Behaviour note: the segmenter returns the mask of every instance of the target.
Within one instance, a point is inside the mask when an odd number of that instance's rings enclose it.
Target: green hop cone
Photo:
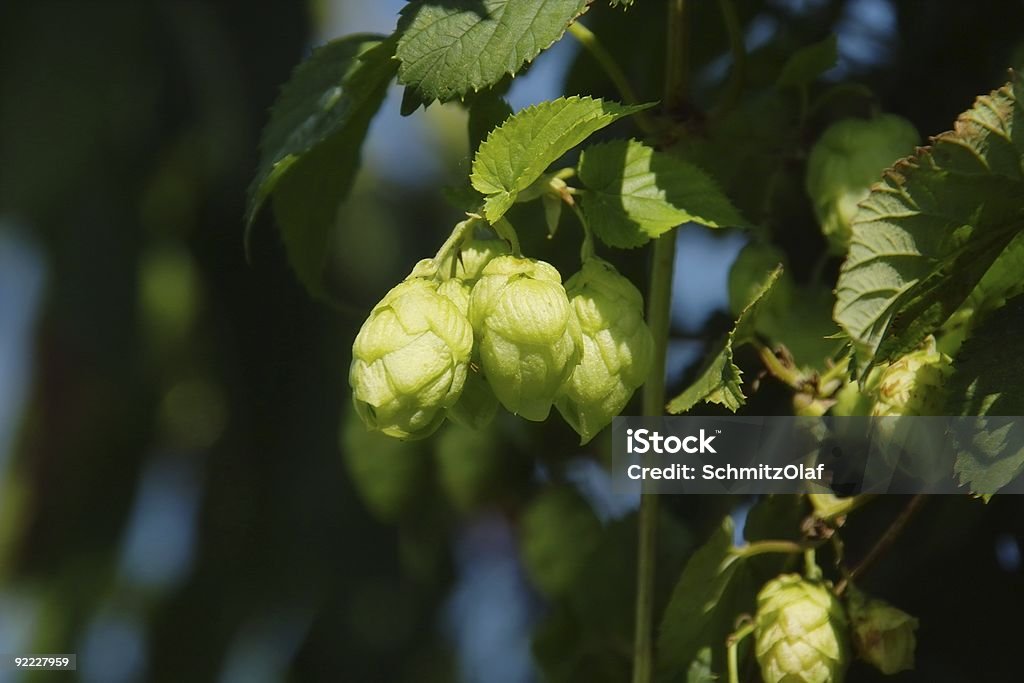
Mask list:
[[[496,257],[487,264],[472,291],[469,314],[477,338],[481,369],[497,398],[506,409],[529,420],[542,421],[547,418],[556,395],[579,361],[582,341],[579,327],[556,268],[542,261],[506,255]]]
[[[849,607],[853,644],[859,658],[871,664],[884,674],[890,675],[913,668],[916,643],[915,631],[918,625],[917,619],[881,600],[866,597],[857,590],[850,595]]]
[[[600,259],[593,258],[586,261],[580,271],[567,280],[566,291],[582,332],[582,357],[556,401],[556,406],[565,419],[581,435],[581,443],[588,442],[620,413],[635,391],[646,379],[652,363],[654,344],[652,335],[643,318],[643,300],[639,290],[610,264]]]
[[[455,303],[438,292],[438,283],[423,278],[412,278],[397,285],[374,307],[355,339],[349,378],[356,410],[368,428],[402,439],[424,438],[434,432],[445,418],[445,410],[455,404],[465,383],[473,342],[472,329],[464,314]]]
[[[914,126],[903,118],[893,115],[882,115],[870,120],[848,119],[837,122],[826,130],[811,151],[807,166],[806,189],[812,200],[823,231],[835,253],[845,253],[850,241],[852,223],[859,202],[868,196],[870,185],[880,180],[884,170],[899,159],[912,153],[920,138]]]
[[[929,336],[920,348],[904,356],[883,370],[878,381],[876,402],[872,409],[872,416],[936,415],[941,413],[945,400],[945,383],[952,372],[952,360],[937,350],[934,337]]]
[[[873,427],[875,443],[887,463],[912,476],[933,482],[943,476],[942,460],[939,455],[945,451],[946,438],[943,430],[936,430],[931,422],[911,419],[916,416],[939,415],[943,412],[947,390],[944,385],[952,372],[952,359],[937,350],[934,337],[928,337],[921,347],[882,369],[874,393],[876,399],[871,409],[871,415],[879,419],[874,421]]]
[[[448,417],[460,424],[471,429],[480,429],[489,424],[496,414],[498,404],[497,399],[479,369],[479,359],[475,351],[467,373],[462,393],[456,403],[448,409]],[[462,279],[449,279],[440,284],[438,292],[453,302],[460,311],[467,317],[472,288]]]
[[[757,596],[757,612],[755,624],[756,655],[765,683],[842,683],[848,663],[847,621],[841,605],[826,585],[820,582],[809,581],[796,574],[785,574],[777,577],[766,584]]]
[[[465,242],[454,252],[442,261],[439,270],[441,276],[446,278],[451,277],[471,285],[479,279],[485,266],[497,256],[510,254],[509,244],[501,240],[481,240],[473,239]]]

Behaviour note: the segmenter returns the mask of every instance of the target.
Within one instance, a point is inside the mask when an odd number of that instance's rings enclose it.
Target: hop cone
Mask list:
[[[570,305],[557,270],[545,262],[513,256],[498,256],[487,264],[472,291],[469,314],[478,342],[478,350],[483,373],[498,399],[509,411],[530,420],[541,421],[547,418],[556,394],[579,361],[582,342],[578,323]]]
[[[653,357],[653,337],[643,318],[643,302],[641,294],[629,280],[619,274],[611,264],[597,258],[586,261],[581,270],[567,281],[566,290],[582,332],[582,357],[556,401],[557,408],[569,424],[580,434],[582,443],[586,443],[620,413],[634,392],[646,379]]]
[[[849,605],[854,647],[859,657],[876,667],[883,673],[888,675],[913,668],[916,643],[915,631],[918,625],[917,619],[881,600],[866,597],[855,591],[851,596]]]
[[[881,371],[875,392],[876,400],[871,409],[871,415],[882,419],[874,421],[874,436],[876,445],[887,463],[926,481],[933,481],[943,477],[942,455],[945,451],[945,434],[928,421],[912,419],[916,415],[940,415],[943,411],[946,394],[945,383],[952,371],[951,359],[936,349],[934,337],[930,337],[921,348],[901,358]]]
[[[920,140],[916,129],[906,120],[894,115],[883,115],[870,120],[850,119],[839,121],[827,129],[813,148],[808,161],[807,180],[807,191],[813,201],[822,229],[835,252],[845,253],[852,233],[851,227],[858,203],[868,195],[871,184],[881,179],[882,172],[898,159],[911,153]]]
[[[480,370],[478,353],[474,351],[462,392],[457,402],[448,409],[448,417],[460,424],[471,429],[481,429],[491,422],[497,411],[497,399]],[[441,283],[437,291],[453,302],[463,314],[467,316],[471,295],[471,287],[462,279],[450,279]]]
[[[941,413],[945,398],[944,382],[952,370],[951,359],[937,350],[934,337],[929,337],[921,348],[904,356],[881,372],[877,388],[877,400],[872,409],[872,416],[936,415]]]
[[[438,283],[414,277],[397,285],[373,309],[355,339],[349,378],[356,410],[368,428],[399,438],[414,439],[427,437],[443,422],[446,409],[455,403],[463,389],[473,342],[472,330],[463,312],[448,298],[438,293]]]
[[[454,253],[441,262],[440,271],[442,277],[452,277],[471,285],[478,280],[485,266],[497,256],[509,254],[510,250],[508,244],[501,240],[480,240],[474,239],[466,242]]]
[[[763,587],[757,598],[758,611],[756,617],[756,655],[765,683],[842,683],[847,665],[846,618],[840,604],[824,584],[805,580],[800,575],[786,574],[775,578]]]

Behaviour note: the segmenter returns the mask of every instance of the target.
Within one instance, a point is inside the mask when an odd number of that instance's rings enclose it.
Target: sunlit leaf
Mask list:
[[[777,267],[770,275],[741,312],[733,328],[724,339],[705,365],[698,377],[689,387],[667,405],[668,412],[675,414],[686,412],[700,401],[721,404],[735,413],[746,401],[742,389],[741,371],[733,362],[734,348],[754,337],[755,331],[754,322],[759,310],[782,273],[782,267]]]
[[[541,103],[518,112],[493,131],[478,149],[473,162],[471,180],[473,187],[486,196],[485,211],[487,219],[492,222],[498,220],[515,201],[519,193],[535,182],[552,163],[595,132],[621,118],[651,105],[627,106],[594,98],[574,96]]]
[[[587,0],[448,0],[414,0],[403,8],[398,28],[400,35],[396,55],[399,61],[399,82],[414,87],[426,103],[436,100],[449,101],[497,83],[507,74],[514,74],[560,38],[568,26],[589,7]]]
[[[873,364],[896,358],[917,346],[926,336],[940,329],[986,280],[985,297],[1003,297],[1011,279],[999,276],[1012,262],[1001,258],[1024,228],[1024,142],[1017,131],[1024,129],[1024,116],[1018,103],[1024,84],[1017,75],[1008,85],[981,98],[957,120],[954,130],[936,137],[931,146],[894,165],[873,189],[856,214],[848,257],[840,273],[834,317],[851,339],[862,376]]]
[[[686,222],[695,222],[708,227],[743,226],[746,222],[713,180],[695,165],[666,153],[662,153],[636,140],[616,140],[587,148],[581,155],[578,173],[586,191],[580,198],[582,209],[596,235],[610,246],[625,248],[638,246],[674,227]]]

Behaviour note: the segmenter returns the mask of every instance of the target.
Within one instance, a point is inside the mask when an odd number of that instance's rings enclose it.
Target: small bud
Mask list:
[[[756,654],[765,683],[842,683],[848,663],[846,628],[847,621],[841,605],[825,584],[806,580],[797,574],[785,574],[777,577],[765,585],[757,596],[757,612],[755,624]]]
[[[439,294],[437,282],[414,277],[397,285],[373,309],[355,339],[349,378],[356,410],[368,428],[399,438],[414,439],[428,436],[444,421],[444,411],[455,403],[463,389],[473,342],[472,330],[465,316],[451,300]]]
[[[543,421],[548,415],[556,394],[579,361],[582,343],[579,325],[570,305],[557,270],[546,262],[514,256],[498,256],[483,267],[482,276],[473,288],[469,311],[472,324],[478,340],[478,349],[483,373],[500,402],[511,412],[532,421]]]
[[[846,119],[831,125],[813,147],[808,162],[806,187],[815,207],[822,229],[835,253],[844,253],[848,247],[852,231],[851,227],[858,203],[868,196],[870,186],[881,179],[883,171],[900,158],[912,153],[920,138],[912,124],[903,118],[893,115],[882,115],[870,120]]]
[[[593,258],[586,261],[580,271],[567,280],[566,291],[582,332],[582,357],[555,403],[558,410],[581,437],[581,443],[588,442],[620,413],[635,391],[646,380],[653,358],[653,337],[644,320],[642,295],[630,281],[618,273],[612,265],[600,259]]]
[[[849,608],[854,647],[859,657],[874,666],[883,673],[889,675],[902,671],[913,669],[916,643],[915,631],[918,625],[917,619],[881,600],[866,597],[857,590],[850,595]]]

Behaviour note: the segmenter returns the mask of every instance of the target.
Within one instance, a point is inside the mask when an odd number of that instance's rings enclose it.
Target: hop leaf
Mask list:
[[[848,663],[846,634],[847,621],[841,605],[828,588],[822,583],[809,581],[796,574],[785,574],[777,577],[765,585],[757,596],[756,636],[756,655],[765,683],[842,683]]]
[[[581,443],[586,443],[620,413],[634,392],[646,380],[653,358],[653,337],[643,318],[643,297],[630,281],[618,273],[611,264],[596,258],[585,262],[582,269],[566,282],[566,291],[582,331],[582,356],[556,403],[558,410],[581,437]]]
[[[844,253],[848,247],[852,233],[852,222],[858,203],[868,196],[870,186],[881,179],[882,172],[898,159],[912,153],[920,138],[912,124],[899,116],[883,115],[871,120],[850,119],[839,121],[828,128],[812,149],[808,162],[807,179],[807,191],[812,199],[823,231],[835,252]]]
[[[399,438],[414,439],[429,436],[444,420],[445,410],[456,402],[464,386],[473,342],[472,330],[462,310],[448,298],[438,293],[438,283],[414,277],[397,285],[374,308],[355,339],[349,378],[356,410],[368,428]]]
[[[916,643],[915,631],[918,625],[917,619],[881,600],[866,597],[857,590],[850,595],[849,609],[854,647],[858,656],[888,675],[913,668]]]
[[[556,394],[579,361],[582,342],[579,325],[570,305],[558,271],[552,266],[542,261],[512,256],[498,256],[485,266],[480,279],[473,288],[468,315],[478,339],[478,351],[483,372],[499,401],[511,412],[532,421],[543,421],[548,415]]]

